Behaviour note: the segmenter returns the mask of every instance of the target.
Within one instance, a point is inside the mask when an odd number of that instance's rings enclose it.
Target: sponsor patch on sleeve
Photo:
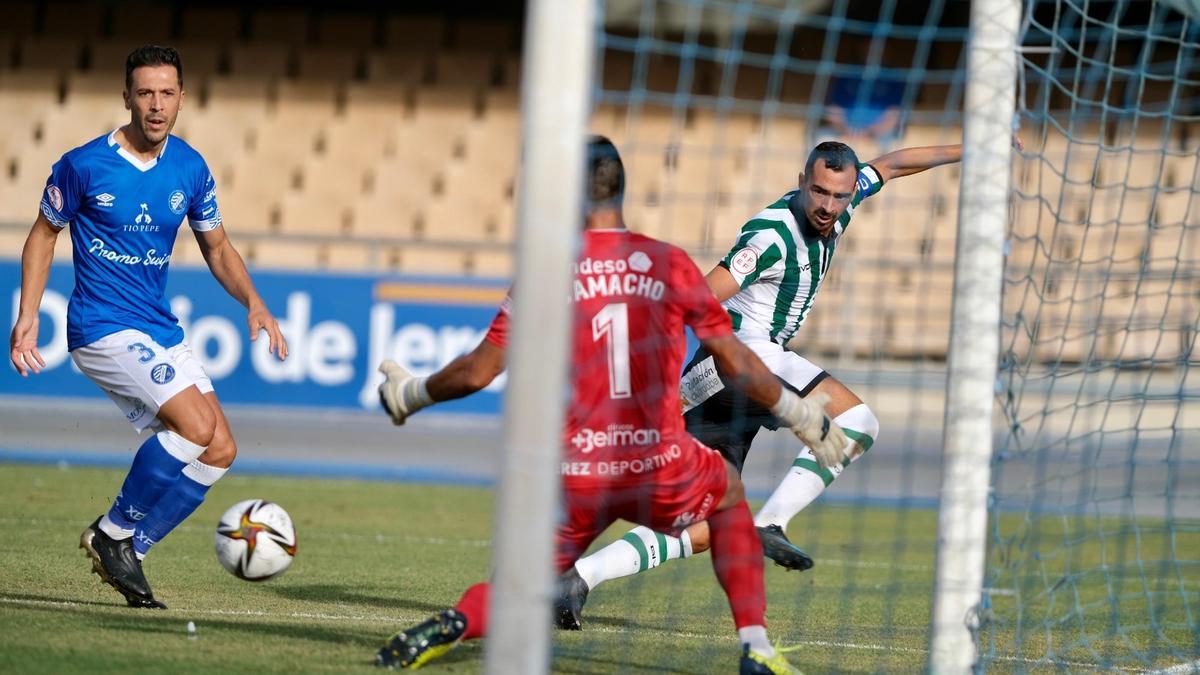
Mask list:
[[[736,273],[743,276],[750,274],[755,270],[758,262],[758,253],[754,250],[750,248],[743,248],[732,257],[730,264],[730,268]]]
[[[46,187],[46,194],[49,204],[57,211],[61,211],[63,207],[63,197],[60,189],[55,185],[51,184]]]

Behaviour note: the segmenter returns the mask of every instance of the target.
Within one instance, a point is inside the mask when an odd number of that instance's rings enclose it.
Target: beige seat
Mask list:
[[[308,41],[309,33],[309,16],[305,10],[279,7],[254,10],[251,19],[251,38],[257,42],[280,42],[295,46],[303,45]]]
[[[411,244],[400,247],[397,252],[399,270],[406,274],[454,277],[462,276],[466,271],[466,255],[463,249],[427,245]]]
[[[322,248],[320,259],[321,265],[329,270],[353,273],[360,273],[377,271],[384,268],[387,254],[377,247],[367,243],[349,242],[327,243]]]
[[[332,237],[339,237],[348,233],[351,227],[352,214],[350,206],[354,200],[345,197],[341,198],[327,193],[316,194],[312,193],[291,191],[284,194],[279,201],[278,212],[280,232],[284,234],[308,234]]]
[[[256,240],[249,248],[251,264],[257,268],[312,270],[318,267],[321,255],[321,245],[313,242],[278,238]]]
[[[276,199],[268,198],[266,192],[252,184],[244,188],[235,183],[228,186],[218,186],[217,200],[222,214],[223,226],[231,235],[239,233],[267,233],[275,230],[272,220]]]
[[[699,249],[706,245],[708,238],[709,223],[714,211],[714,203],[705,199],[701,196],[685,196],[673,199],[669,198],[664,201],[662,208],[662,215],[659,222],[660,231],[656,237],[686,249]]]
[[[372,81],[368,83],[351,82],[346,84],[345,95],[344,123],[347,127],[356,128],[359,135],[356,145],[361,145],[362,134],[369,130],[377,130],[384,127],[390,128],[401,122],[408,112],[409,98],[409,88],[401,82]]]
[[[505,20],[479,19],[461,19],[453,25],[454,45],[459,49],[497,52],[514,50],[516,46],[516,27],[513,22]]]
[[[35,32],[37,4],[28,2],[6,2],[0,8],[4,13],[4,21],[0,26],[0,35],[17,36],[31,35]]]
[[[419,156],[405,154],[405,145],[401,143],[399,155],[378,162],[373,168],[369,176],[369,194],[384,194],[416,203],[421,203],[432,198],[436,172],[427,161],[423,164]]]
[[[43,24],[47,35],[68,36],[86,39],[96,37],[102,33],[104,20],[104,7],[101,3],[83,2],[50,1],[44,4]],[[4,24],[8,25],[13,18],[9,12],[17,7],[11,4],[6,4],[1,8],[4,12]],[[26,35],[33,35],[32,26],[27,26],[28,30],[20,33]],[[32,6],[35,3],[20,3]]]
[[[446,22],[442,16],[396,14],[389,16],[385,24],[385,43],[390,49],[407,50],[433,50],[443,47],[446,42]]]
[[[331,12],[323,13],[315,23],[317,41],[318,45],[357,48],[369,47],[376,44],[376,30],[377,24],[374,17],[361,13],[352,13]]]
[[[209,7],[188,5],[182,9],[181,32],[183,38],[221,44],[229,44],[240,38],[243,24],[242,9],[237,7]]]
[[[506,248],[496,248],[488,247],[471,249],[466,264],[469,276],[485,278],[511,279],[514,273],[513,258],[512,252]]]
[[[230,72],[233,76],[245,78],[280,78],[288,75],[291,69],[291,47],[285,42],[274,42],[261,41],[252,43],[232,45],[229,50]]]
[[[414,49],[399,51],[392,50],[384,51],[374,51],[367,54],[366,59],[367,78],[373,83],[378,82],[398,83],[413,86],[432,81],[433,77],[432,57],[429,52]]]
[[[364,196],[368,185],[366,174],[368,164],[340,159],[330,159],[326,157],[311,157],[301,166],[301,190],[315,198],[326,198],[332,201],[339,201],[348,205]]]
[[[36,69],[23,69],[15,71],[0,71],[0,116],[17,123],[17,128],[24,127],[32,128],[34,120],[41,111],[58,104],[60,76],[52,71]],[[9,130],[15,127],[6,126]]]
[[[265,117],[268,107],[269,89],[270,83],[262,78],[252,77],[219,76],[211,79],[207,83],[204,110],[208,113],[222,116],[231,123],[243,128],[257,124]]]
[[[254,156],[264,161],[277,163],[280,168],[297,166],[314,154],[319,141],[321,117],[306,117],[296,114],[300,111],[292,107],[288,116],[273,115],[265,119],[263,124],[259,125],[254,136]]]
[[[39,37],[27,36],[22,38],[18,45],[18,60],[22,68],[31,68],[41,70],[55,71],[62,74],[79,68],[82,62],[83,42],[77,38],[62,36],[43,36]]]
[[[477,242],[496,241],[498,232],[498,214],[489,209],[467,207],[455,201],[440,199],[433,199],[421,205],[416,222],[416,226],[426,240],[440,242]]]
[[[326,123],[338,110],[340,94],[340,83],[335,79],[315,79],[311,80],[281,80],[276,87],[276,100],[273,112],[278,117],[292,117],[300,121],[316,117],[322,119],[312,119],[307,126],[318,126]]]
[[[386,156],[391,157],[395,155],[396,145],[394,137],[387,133],[379,134],[376,129],[393,118],[381,110],[376,110],[370,115],[359,113],[334,119],[321,130],[318,146],[320,157],[342,165],[363,168],[373,165]]]
[[[455,51],[443,51],[436,54],[434,60],[435,84],[441,88],[456,88],[475,89],[488,87],[495,81],[497,74],[497,64],[495,56],[489,52]]]
[[[355,237],[405,240],[415,238],[414,222],[421,202],[389,190],[383,190],[360,198],[353,203],[352,229]]]
[[[189,109],[184,110],[179,116],[174,132],[185,140],[202,155],[214,171],[219,167],[235,162],[248,153],[247,144],[249,125],[238,119],[224,117],[218,112],[203,108]]]
[[[110,26],[112,38],[122,38],[144,44],[170,44],[173,33],[172,26],[173,19],[171,6],[159,3],[135,1],[114,2]]]
[[[356,78],[362,68],[362,59],[360,50],[346,46],[324,46],[307,48],[297,51],[297,75],[301,78],[336,80],[350,80]]]

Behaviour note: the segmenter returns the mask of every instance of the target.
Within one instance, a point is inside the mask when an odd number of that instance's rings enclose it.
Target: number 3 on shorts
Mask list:
[[[127,346],[127,351],[136,351],[139,355],[138,362],[143,364],[147,363],[155,358],[155,352],[140,342],[132,343]]]

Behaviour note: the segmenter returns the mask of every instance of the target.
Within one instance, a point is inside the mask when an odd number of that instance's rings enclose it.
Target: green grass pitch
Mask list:
[[[463,588],[487,575],[492,494],[482,489],[403,484],[230,476],[214,487],[202,509],[151,553],[145,568],[158,596],[172,608],[166,611],[131,610],[92,574],[77,541],[80,530],[106,507],[123,474],[113,470],[10,465],[0,467],[0,672],[169,672],[173,674],[225,672],[372,672],[373,653],[390,633],[454,602]],[[769,629],[774,639],[799,648],[788,657],[811,673],[842,672],[917,673],[925,665],[936,517],[932,511],[818,505],[794,521],[790,533],[817,558],[817,568],[801,575],[767,567]],[[585,613],[585,631],[555,636],[553,670],[560,673],[734,672],[738,657],[732,622],[706,554],[596,589]],[[299,533],[298,559],[283,577],[264,583],[245,583],[224,572],[213,555],[213,529],[223,508],[251,496],[277,501],[291,513]],[[463,646],[425,669],[432,672],[479,672],[484,650],[479,642]],[[1045,645],[1027,644],[1028,658],[997,662],[990,672],[1056,670],[1038,662]],[[1138,634],[1106,639],[1100,615],[1094,647],[1137,650]],[[1095,656],[1080,647],[1062,655],[1080,660],[1071,670],[1082,670]],[[1196,560],[1200,542],[1181,541],[1181,556]],[[1189,601],[1196,607],[1197,579],[1192,576]],[[197,639],[187,637],[187,621],[197,624]],[[625,530],[619,522],[604,538],[605,542]],[[1074,629],[1067,626],[1063,635],[1069,644]]]

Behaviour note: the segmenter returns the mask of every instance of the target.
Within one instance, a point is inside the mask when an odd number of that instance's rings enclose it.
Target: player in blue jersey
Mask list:
[[[134,50],[127,58],[124,98],[130,123],[66,153],[53,167],[41,199],[40,212],[23,248],[19,313],[11,335],[11,361],[22,376],[39,372],[45,363],[38,351],[39,308],[50,271],[57,236],[69,225],[76,281],[68,309],[68,346],[75,364],[116,403],[139,434],[150,428],[109,511],[84,530],[80,541],[100,577],[123,595],[132,607],[165,608],[154,596],[141,568],[146,552],[200,506],[209,488],[224,475],[236,456],[236,446],[209,377],[191,351],[163,293],[177,230],[186,216],[209,268],[228,293],[247,308],[250,340],[267,331],[270,351],[283,360],[288,348],[277,323],[254,288],[243,261],[226,236],[216,198],[214,180],[200,154],[171,133],[184,97],[182,64],[176,49],[149,45]]]

